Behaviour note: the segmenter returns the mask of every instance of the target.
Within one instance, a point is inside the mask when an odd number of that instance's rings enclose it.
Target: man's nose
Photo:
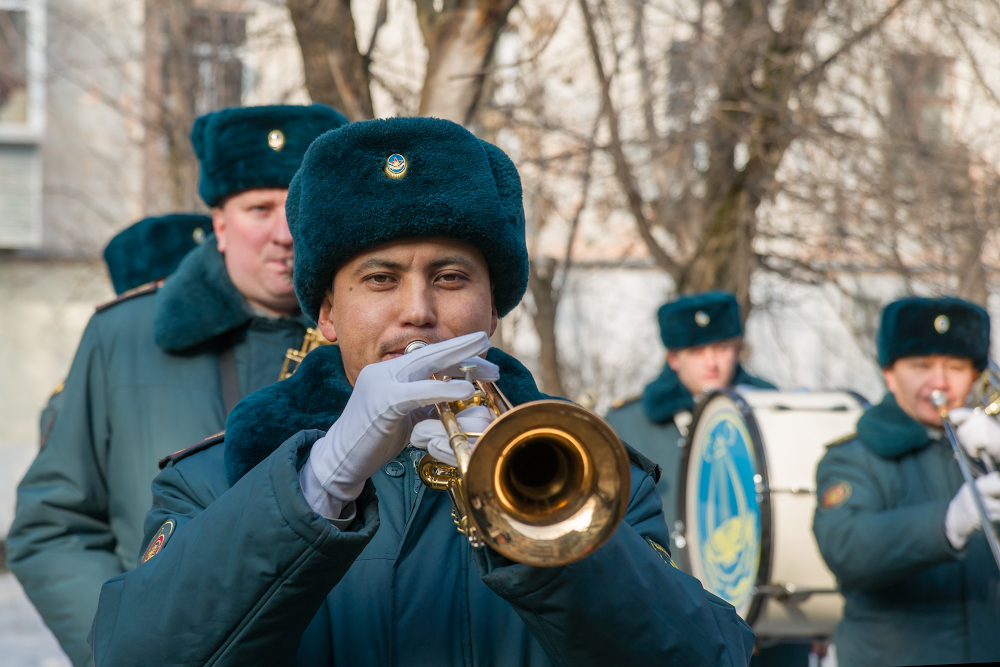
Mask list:
[[[272,234],[272,242],[285,246],[291,246],[293,241],[288,224],[284,206],[275,209],[275,219]]]
[[[401,292],[403,301],[400,313],[401,319],[400,326],[428,327],[436,325],[436,312],[431,292],[421,281],[413,280],[406,285],[405,281]]]

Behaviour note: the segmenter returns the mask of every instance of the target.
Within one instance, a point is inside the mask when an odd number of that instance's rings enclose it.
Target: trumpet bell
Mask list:
[[[611,427],[591,412],[565,401],[541,400],[511,408],[489,426],[478,439],[462,484],[471,520],[487,543],[508,559],[533,566],[557,566],[572,563],[593,553],[609,538],[624,517],[630,491],[630,470],[626,451]]]

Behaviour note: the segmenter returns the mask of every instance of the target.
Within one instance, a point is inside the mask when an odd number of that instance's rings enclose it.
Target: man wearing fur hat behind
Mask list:
[[[409,118],[358,122],[322,136],[312,146],[289,192],[289,222],[297,250],[295,286],[302,308],[338,346],[324,346],[309,354],[294,376],[245,398],[229,417],[226,434],[171,457],[153,484],[153,508],[146,519],[146,550],[139,568],[106,582],[91,637],[98,666],[148,663],[244,665],[602,665],[621,664],[746,665],[754,636],[730,606],[705,592],[697,581],[674,567],[664,547],[668,538],[655,487],[657,467],[633,451],[626,518],[598,551],[568,566],[541,568],[510,562],[489,547],[475,548],[455,530],[449,495],[423,486],[414,466],[426,450],[447,461],[450,450],[442,423],[431,417],[431,404],[470,398],[469,382],[429,380],[432,373],[458,374],[463,361],[475,360],[477,378],[493,379],[514,405],[544,397],[519,361],[490,346],[488,335],[525,294],[528,272],[519,176],[505,153],[446,120]],[[457,416],[467,432],[480,432],[491,416],[472,407]],[[416,339],[430,344],[404,357],[404,348]]]
[[[287,348],[300,346],[308,322],[300,312],[291,283],[292,241],[283,212],[288,186],[313,138],[347,121],[328,106],[315,105],[226,109],[197,119],[191,138],[201,166],[200,194],[211,209],[215,234],[189,253],[168,280],[123,293],[113,302],[100,307],[88,323],[63,390],[50,407],[46,444],[19,486],[16,516],[8,538],[8,564],[75,666],[92,661],[87,639],[103,582],[134,567],[140,553],[143,519],[149,504],[149,486],[161,457],[220,430],[238,398],[277,381]],[[136,265],[126,272],[126,282],[151,267]],[[128,260],[115,245],[115,265]],[[158,220],[137,230],[156,231]]]
[[[994,662],[1000,660],[1000,571],[992,558],[971,493],[943,432],[940,415],[930,399],[935,390],[943,391],[962,446],[976,460],[982,450],[1000,461],[1000,427],[992,416],[963,407],[977,377],[986,365],[990,342],[989,315],[980,307],[956,298],[908,298],[889,304],[883,312],[878,338],[879,359],[889,391],[880,404],[868,410],[859,420],[856,434],[829,447],[817,470],[818,501],[813,528],[823,557],[838,579],[846,601],[844,616],[833,635],[840,664],[854,667]],[[975,479],[990,520],[1000,520],[1000,474],[991,473]]]
[[[739,306],[733,294],[717,291],[682,296],[661,306],[657,313],[662,342],[667,349],[666,363],[660,375],[638,396],[615,404],[605,417],[623,440],[657,463],[663,471],[657,485],[668,527],[673,531],[677,520],[677,499],[681,454],[695,403],[704,392],[740,385],[774,389],[773,385],[746,372],[739,362],[742,334]],[[681,554],[678,563],[687,560]]]

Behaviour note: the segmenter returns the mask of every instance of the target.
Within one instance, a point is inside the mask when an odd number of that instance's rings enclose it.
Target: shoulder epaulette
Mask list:
[[[625,398],[619,398],[614,400],[612,404],[611,409],[617,409],[623,407],[640,399],[643,394],[636,394]]]
[[[828,448],[837,446],[842,445],[846,443],[851,440],[855,439],[857,436],[857,432],[852,432],[844,436],[827,444],[826,447]]]
[[[161,471],[171,462],[176,462],[183,458],[214,445],[223,442],[225,438],[225,431],[221,431],[197,443],[165,457],[159,461],[158,466]]]
[[[154,292],[160,288],[163,284],[165,280],[161,280],[153,281],[123,292],[114,299],[96,306],[95,312],[100,312],[120,303],[139,296]]]

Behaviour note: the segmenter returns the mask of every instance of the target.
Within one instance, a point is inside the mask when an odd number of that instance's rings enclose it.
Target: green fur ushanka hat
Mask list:
[[[743,335],[739,307],[734,295],[724,292],[714,291],[684,296],[665,304],[658,309],[658,318],[663,343],[669,349],[680,349],[702,345]]]
[[[119,294],[149,282],[163,278],[173,273],[185,255],[203,241],[213,231],[212,218],[197,214],[172,214],[164,216],[147,218],[135,223],[119,233],[110,241],[104,251],[104,256],[115,291]]]
[[[309,106],[285,105],[228,108],[201,116],[195,121],[192,132],[192,143],[201,167],[199,193],[209,207],[221,204],[227,197],[247,190],[259,188],[285,188],[289,186],[309,145],[323,133],[342,126],[349,121],[339,112],[325,105],[313,104]]]
[[[986,368],[990,344],[990,322],[988,313],[978,305],[955,297],[933,298],[914,297],[899,300],[889,304],[883,311],[877,340],[879,361],[882,368],[889,368],[897,360],[905,357],[941,354],[971,359],[978,370]]]
[[[528,263],[520,180],[514,164],[501,149],[479,139],[454,122],[429,118],[394,118],[353,123],[319,137],[310,147],[288,193],[286,213],[295,248],[294,286],[304,313],[314,319],[339,267],[363,250],[397,239],[441,236],[463,241],[481,250],[488,264],[497,312],[503,317],[519,303],[527,287]]]

